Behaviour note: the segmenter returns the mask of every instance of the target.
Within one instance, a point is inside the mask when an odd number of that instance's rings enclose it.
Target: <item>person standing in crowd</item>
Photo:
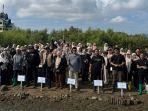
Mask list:
[[[91,75],[92,80],[91,78],[92,82],[94,80],[99,80],[97,79],[102,80],[103,78],[103,77],[102,73],[105,62],[104,58],[102,58],[104,57],[99,54],[99,50],[97,49],[94,50],[94,55],[91,60],[90,64],[89,71]],[[96,87],[94,86],[93,90],[96,91]]]
[[[65,68],[63,68],[63,85],[64,85],[68,84],[66,82],[67,78],[67,74],[66,76],[68,69],[67,62],[67,58],[68,54],[66,57],[66,54],[64,50],[62,50],[62,54],[61,57],[65,60],[65,64],[62,65],[65,65]]]
[[[16,86],[17,84],[17,76],[21,74],[22,72],[22,68],[23,58],[21,52],[22,51],[18,48],[16,48],[16,53],[13,57],[13,79],[12,77],[13,86]]]
[[[138,59],[140,59],[141,49],[139,48],[137,48],[135,52]]]
[[[89,73],[88,75],[89,71],[90,57],[90,55],[86,53],[86,49],[83,49],[81,57],[82,63],[82,72],[81,70],[82,76],[82,82],[87,82],[88,81]]]
[[[107,51],[108,49],[108,43],[105,43],[104,46],[104,51]]]
[[[82,53],[82,44],[80,42],[77,46],[77,52],[80,56]]]
[[[125,58],[124,57],[121,53],[120,55],[120,49],[116,47],[114,50],[115,53],[114,54],[111,58],[111,64],[113,69],[112,73],[113,77],[112,84],[113,86],[112,93],[116,92],[115,91],[116,82],[119,81],[119,82],[123,81],[124,75],[123,76],[124,72]]]
[[[56,88],[60,87],[62,90],[63,86],[64,75],[67,65],[67,63],[66,58],[62,57],[62,53],[61,50],[58,50],[57,53],[57,55],[55,59],[55,67],[54,68],[55,76]]]
[[[92,48],[91,59],[95,54],[95,49],[97,49],[97,47],[96,43],[93,43]]]
[[[112,48],[108,48],[107,53],[108,51],[107,57],[109,61],[108,64],[108,78],[111,79],[112,79],[112,67],[110,63],[111,62],[111,58],[113,55],[113,49]]]
[[[4,50],[1,54],[2,63],[1,66],[1,85],[8,85],[9,78],[8,80],[9,77],[8,76],[8,70],[7,72],[8,68],[8,63],[9,63],[7,51],[5,48]]]
[[[127,51],[126,56],[125,60],[126,58],[126,68],[127,76],[128,86],[129,90],[131,90],[131,86],[132,82],[131,84],[132,80],[132,76],[131,69],[132,60],[130,51]]]
[[[72,53],[69,55],[67,63],[68,63],[69,69],[69,78],[73,79],[71,78],[75,77],[74,78],[76,82],[75,81],[75,86],[76,90],[79,90],[78,73],[80,73],[81,69],[82,61],[81,63],[81,58],[79,54],[77,54],[77,48],[75,47],[72,48]],[[72,87],[72,85],[70,85],[70,90]]]
[[[125,53],[123,48],[120,48],[120,54],[124,55],[125,58]]]
[[[52,51],[52,65],[53,73],[52,77],[51,77],[53,82],[55,82],[55,73],[54,72],[55,62],[57,55],[57,51],[59,50],[55,49]]]
[[[14,43],[10,50],[10,53],[12,57],[16,54],[16,49],[15,51],[16,47],[16,43],[15,45]]]
[[[92,50],[95,51],[93,50],[97,49],[97,44],[95,43],[93,43]]]
[[[27,54],[27,50],[26,46],[23,46],[20,48],[21,52],[23,61],[22,59],[23,63],[22,61],[22,74],[25,75],[27,74],[27,59],[26,58]]]
[[[145,58],[143,53],[140,54],[140,59],[138,60],[137,61],[138,77],[139,77],[139,95],[143,94],[142,93],[143,87],[142,87],[144,83],[144,79],[145,81],[148,74],[148,60]]]
[[[135,53],[132,54],[132,59],[131,70],[133,77],[133,81],[135,90],[137,91],[139,88],[139,87],[138,83],[139,85],[138,81],[139,82],[138,78],[139,80],[138,73],[137,64],[136,66],[137,62],[140,58],[141,51],[140,48],[137,48],[135,52]]]
[[[38,86],[37,85],[38,70],[37,72],[38,69],[37,69],[40,63],[40,57],[38,52],[33,49],[35,48],[31,45],[29,45],[29,52],[28,52],[26,57],[27,61],[27,70],[26,81],[27,85],[25,86],[29,86],[30,83],[33,79],[34,87]]]
[[[47,52],[46,60],[47,64],[47,68],[46,77],[46,85],[47,83],[49,90],[51,87],[51,83],[53,75],[53,65],[54,67],[53,63],[54,64],[52,52],[52,49],[48,49]]]
[[[66,44],[63,48],[63,53],[65,56],[67,60],[70,52],[70,49],[69,44]]]
[[[7,67],[7,76],[8,77],[7,80],[8,78],[7,83],[9,86],[12,82],[13,70],[13,59],[12,61],[13,57],[13,54],[11,52],[11,48],[8,44],[7,51],[8,64]]]
[[[47,67],[46,59],[47,57],[46,58],[47,54],[47,51],[46,46],[43,46],[41,50],[40,48],[40,59],[41,61],[39,67],[39,76],[41,77],[45,77],[46,75],[46,73],[47,69],[46,71]]]
[[[110,69],[109,64],[110,66],[109,60],[107,56],[108,52],[106,50],[103,54],[103,55],[105,62],[103,72],[104,73],[103,76],[104,80],[103,78],[105,84],[108,84],[109,80],[109,67]]]

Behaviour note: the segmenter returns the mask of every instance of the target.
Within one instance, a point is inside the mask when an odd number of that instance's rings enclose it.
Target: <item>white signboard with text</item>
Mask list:
[[[127,89],[127,84],[124,82],[117,82],[117,88],[120,89]]]
[[[68,78],[67,83],[68,84],[75,85],[76,82],[75,79]]]
[[[45,77],[38,77],[38,83],[45,83]]]
[[[103,86],[103,81],[101,80],[94,80],[94,86]]]
[[[18,75],[18,81],[22,82],[25,81],[25,75]]]

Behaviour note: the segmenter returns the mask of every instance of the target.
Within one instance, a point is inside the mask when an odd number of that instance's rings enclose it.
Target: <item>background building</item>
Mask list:
[[[10,20],[7,13],[4,13],[4,5],[3,7],[3,12],[0,13],[0,32],[3,32],[5,30],[11,30],[15,27],[13,23],[11,23],[11,18]]]

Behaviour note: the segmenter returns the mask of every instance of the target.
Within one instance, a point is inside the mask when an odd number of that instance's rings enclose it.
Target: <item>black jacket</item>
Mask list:
[[[55,65],[54,68],[55,73],[61,73],[62,75],[63,71],[64,73],[67,67],[67,61],[65,57],[63,57],[62,56],[61,61],[58,67],[59,68],[55,68]]]
[[[28,69],[29,68],[33,68],[37,67],[40,63],[40,57],[38,53],[39,52],[33,51],[35,52],[28,52],[26,56],[27,62]]]

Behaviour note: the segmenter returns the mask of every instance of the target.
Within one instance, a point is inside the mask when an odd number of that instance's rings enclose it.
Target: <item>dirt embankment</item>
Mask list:
[[[97,92],[95,93],[90,89],[82,89],[79,91],[73,91],[71,94],[68,89],[68,88],[61,89],[57,89],[51,88],[52,89],[43,88],[43,89],[42,93],[39,86],[37,89],[33,89],[32,87],[26,88],[22,92],[19,87],[14,87],[16,88],[8,87],[9,91],[1,92],[0,99],[0,111],[148,111],[148,95],[145,94],[141,96],[138,96],[137,93],[133,92],[127,92],[126,95],[129,96],[133,97],[141,101],[135,105],[130,105],[112,104],[108,102],[113,96],[110,91],[107,91],[102,94],[98,95]],[[120,93],[121,92],[117,92],[113,95],[119,97]]]

